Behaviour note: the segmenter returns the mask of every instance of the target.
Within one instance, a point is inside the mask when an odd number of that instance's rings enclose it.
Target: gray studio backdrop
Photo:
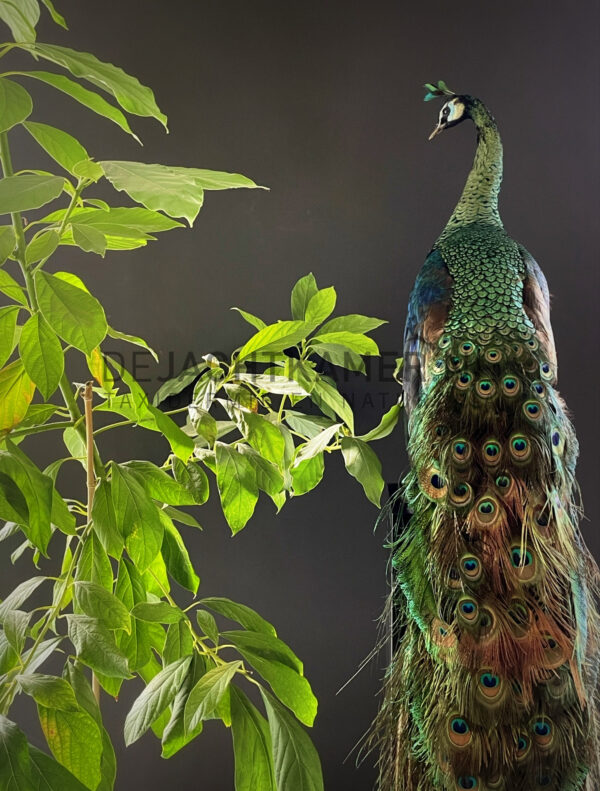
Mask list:
[[[287,317],[289,290],[297,278],[312,270],[321,286],[336,285],[342,312],[361,312],[390,320],[376,335],[388,362],[399,350],[409,289],[422,262],[457,199],[473,155],[475,133],[467,124],[431,143],[426,142],[440,106],[422,103],[422,82],[443,78],[455,90],[482,96],[497,116],[505,147],[505,177],[500,208],[508,231],[530,249],[545,271],[554,297],[553,321],[558,350],[560,386],[573,414],[581,445],[579,476],[587,512],[586,539],[598,555],[600,544],[593,525],[598,513],[598,238],[595,227],[598,210],[598,7],[596,3],[522,2],[271,2],[171,0],[167,3],[128,0],[100,3],[60,0],[72,34],[43,23],[40,38],[89,51],[126,69],[154,88],[159,105],[169,116],[171,133],[166,137],[156,123],[138,119],[144,149],[64,97],[28,84],[38,100],[34,117],[76,133],[96,158],[131,159],[242,172],[271,190],[210,193],[193,230],[171,232],[142,250],[99,257],[72,252],[59,265],[77,272],[107,307],[110,325],[144,336],[163,358],[160,366],[141,356],[137,373],[151,393],[169,372],[169,353],[176,373],[189,353],[229,352],[245,339],[248,328],[230,306],[241,306],[269,320]],[[375,775],[369,762],[356,770],[354,756],[346,757],[374,716],[381,669],[374,663],[336,696],[376,641],[376,622],[386,595],[384,533],[372,534],[376,511],[334,457],[318,490],[289,504],[278,517],[265,501],[245,530],[233,540],[217,507],[198,511],[205,531],[186,534],[202,577],[202,595],[224,595],[250,604],[272,621],[302,659],[321,704],[312,736],[322,756],[327,791],[369,790]],[[118,704],[104,696],[103,704],[120,760],[117,790],[229,791],[233,788],[230,734],[217,723],[208,723],[204,734],[170,761],[163,760],[151,733],[125,751],[121,734],[123,718],[139,688],[126,684]],[[398,395],[388,371],[374,366],[367,382],[351,376],[342,389],[354,400],[359,427],[369,428]],[[105,458],[165,458],[154,434],[138,431],[102,435]],[[406,469],[401,430],[378,445],[390,483]],[[14,145],[15,168],[49,165],[24,133]],[[22,562],[12,569],[4,543],[0,562],[2,595],[25,570]],[[39,739],[34,710],[25,702],[18,704],[31,732]],[[56,450],[38,443],[37,460],[45,464]],[[81,473],[72,469],[73,485],[83,485]]]

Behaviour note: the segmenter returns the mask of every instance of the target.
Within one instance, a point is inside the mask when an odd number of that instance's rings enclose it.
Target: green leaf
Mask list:
[[[186,512],[177,509],[170,506],[165,506],[162,510],[173,520],[194,528],[203,529],[195,518]]]
[[[307,415],[289,409],[285,411],[285,421],[289,424],[290,428],[298,433],[311,439],[320,433],[323,429],[333,426],[332,420],[324,417],[312,415]]]
[[[68,29],[65,19],[56,9],[52,1],[53,0],[41,0],[42,4],[46,7],[53,21],[58,25],[62,27],[66,30]]]
[[[111,592],[113,585],[113,573],[111,564],[106,552],[96,534],[92,533],[85,541],[77,567],[76,575],[76,579],[81,580],[94,582]]]
[[[19,656],[15,651],[8,641],[4,632],[0,631],[0,674],[4,675],[14,668],[21,660]]]
[[[250,179],[240,174],[193,168],[185,168],[184,170],[192,172],[194,180],[205,190],[219,190],[241,188],[251,188],[268,189],[257,185]]]
[[[145,666],[151,659],[148,624],[132,618],[130,634],[123,632],[117,637],[117,643],[119,647],[127,657],[130,670],[134,672]],[[133,608],[134,604],[144,600],[147,595],[142,580],[134,567],[124,558],[119,564],[119,571],[115,590],[115,594],[129,609]]]
[[[6,440],[7,451],[0,451],[0,472],[11,478],[18,487],[26,500],[29,513],[28,523],[22,527],[28,539],[45,555],[47,546],[51,535],[50,521],[53,485],[50,478],[42,474],[21,450],[8,440]]]
[[[4,78],[0,78],[0,132],[7,131],[16,125],[22,122],[32,113],[33,105],[31,97],[26,90],[16,83],[10,80]],[[0,17],[2,16],[2,10],[6,8],[6,2],[1,2]]]
[[[107,205],[102,208],[74,208],[69,214],[70,221],[82,226],[87,226],[95,228],[106,235],[136,238],[150,234],[167,231],[184,226],[180,223],[158,212],[141,207],[111,207]],[[60,209],[44,217],[42,222],[49,223],[61,223],[66,215],[68,209]]]
[[[89,789],[96,789],[101,779],[102,736],[98,725],[87,711],[63,711],[38,704],[38,711],[41,725],[48,744],[57,761],[64,766]]]
[[[172,624],[186,618],[185,613],[177,607],[175,607],[165,601],[159,601],[155,602],[139,602],[132,609],[131,614],[135,617],[144,621],[160,623],[167,623]]]
[[[78,178],[96,182],[105,176],[102,168],[99,164],[88,157],[87,159],[84,159],[77,163],[73,167],[73,174]]]
[[[346,331],[340,331],[321,334],[312,339],[311,342],[318,353],[320,343],[339,345],[343,346],[358,354],[367,355],[379,355],[379,350],[374,340],[364,334],[354,333]]]
[[[356,438],[367,443],[368,442],[381,439],[387,436],[394,430],[399,418],[402,403],[398,402],[391,407],[383,416],[379,424],[370,431],[363,435]]]
[[[317,701],[306,678],[302,674],[302,664],[288,646],[280,640],[270,635],[246,631],[221,632],[222,639],[227,643],[231,642],[243,656],[270,685],[279,699],[293,710],[298,719],[309,726],[313,724],[317,711]]]
[[[34,52],[43,58],[62,66],[76,76],[87,80],[98,87],[113,94],[117,101],[125,111],[139,116],[152,117],[158,120],[166,127],[167,118],[160,111],[156,104],[153,93],[150,89],[140,84],[137,79],[127,74],[121,69],[110,64],[99,61],[94,55],[54,45],[42,44],[36,44]]]
[[[162,554],[169,574],[184,588],[196,594],[200,580],[193,567],[188,551],[180,534],[167,514],[162,510],[160,514],[165,528],[162,546]]]
[[[0,266],[5,262],[8,257],[14,250],[16,242],[14,231],[12,226],[0,226]],[[8,273],[2,272],[6,277],[0,280],[0,290],[23,304],[28,304],[25,298],[19,298],[19,291],[22,292],[21,288]],[[5,290],[7,287],[14,292],[14,297],[10,291]]]
[[[342,419],[352,432],[354,431],[354,419],[351,407],[335,387],[330,384],[323,379],[318,379],[311,393],[311,398],[320,408],[322,403],[333,410]]]
[[[268,325],[251,337],[241,349],[238,355],[238,361],[248,358],[257,352],[263,354],[269,352],[275,354],[295,345],[305,338],[313,326],[303,321],[282,321],[275,324]]]
[[[311,297],[307,305],[304,318],[307,322],[319,324],[327,318],[334,310],[337,298],[335,290],[332,286],[318,291]]]
[[[19,608],[48,577],[39,576],[28,579],[16,586],[0,604],[0,624],[3,624],[8,612]]]
[[[100,231],[92,226],[86,226],[72,223],[73,242],[85,252],[92,252],[104,257],[107,247],[107,240],[105,235]]]
[[[36,791],[86,791],[87,787],[80,782],[75,776],[59,763],[52,758],[36,748],[32,745],[29,745],[32,773],[34,777],[34,787]],[[98,786],[98,791],[101,791],[101,786]],[[42,2],[47,2],[47,0],[42,0]]]
[[[71,135],[55,127],[36,122],[25,122],[23,125],[41,147],[45,150],[47,154],[69,173],[74,174],[74,166],[78,163],[89,158],[88,153],[78,140]]]
[[[87,615],[95,618],[107,628],[113,630],[122,629],[129,633],[131,629],[131,623],[128,610],[122,602],[114,595],[96,583],[88,581],[79,580],[74,583],[74,597],[76,605]]]
[[[236,174],[215,174],[222,177],[221,181],[216,180],[212,181],[207,174],[212,172],[191,168],[123,161],[101,161],[101,165],[107,178],[116,190],[126,192],[133,200],[149,209],[161,211],[172,217],[183,217],[192,225],[202,206],[204,189],[224,189],[234,187],[257,187],[252,181]]]
[[[326,428],[312,438],[304,445],[300,446],[293,465],[297,467],[301,462],[311,458],[323,452],[325,448],[329,445],[330,440],[337,435],[343,424],[337,423]]]
[[[253,326],[258,330],[262,329],[267,325],[264,321],[258,317],[252,314],[237,307],[232,307],[231,310],[237,311],[249,324]]]
[[[235,791],[277,791],[271,754],[272,750],[271,738],[267,722],[243,692],[235,685],[230,685],[231,701],[232,733],[235,762]]]
[[[247,438],[249,443],[261,456],[279,466],[283,465],[283,460],[285,448],[285,440],[278,426],[268,421],[261,415],[250,412],[248,413],[243,413],[243,419],[248,428]]]
[[[10,791],[30,791],[32,787],[32,775],[27,740],[25,734],[19,729],[17,725],[0,714],[0,788]]]
[[[78,83],[65,76],[42,71],[29,71],[27,72],[16,72],[21,76],[27,76],[43,82],[66,94],[87,108],[111,121],[140,142],[139,138],[132,131],[126,118],[120,110],[112,105],[96,92],[89,90]]]
[[[214,618],[210,613],[204,610],[196,610],[196,618],[199,626],[203,633],[215,643],[216,646],[219,640],[219,632],[218,627]]]
[[[181,620],[168,626],[163,653],[163,661],[167,665],[183,657],[192,655],[194,650],[194,641],[187,620]]]
[[[31,316],[22,328],[19,344],[19,350],[26,372],[36,385],[45,399],[49,399],[57,388],[64,369],[64,356],[61,344],[51,328],[42,316],[37,313]]]
[[[77,652],[77,658],[92,669],[112,678],[130,678],[126,656],[118,649],[113,636],[97,619],[86,615],[70,614],[65,616],[67,620],[69,637]]]
[[[307,734],[296,722],[292,716],[270,695],[261,688],[261,692],[267,712],[272,742],[276,783],[278,791],[323,791],[324,787],[321,767],[318,754]]]
[[[17,675],[16,679],[23,691],[34,699],[38,704],[63,711],[77,711],[79,707],[71,685],[63,679],[55,676],[34,673],[27,675]]]
[[[279,467],[261,455],[255,450],[247,445],[241,443],[236,446],[238,451],[247,457],[255,468],[257,485],[260,490],[264,491],[273,499],[279,509],[281,505],[279,501],[279,494],[283,492],[284,486],[284,479]]]
[[[191,657],[187,656],[177,660],[168,665],[153,678],[142,693],[135,701],[127,716],[124,727],[125,742],[128,747],[142,735],[173,700],[183,681],[191,661]]]
[[[304,396],[308,394],[298,383],[284,375],[270,374],[258,374],[238,373],[233,376],[233,380],[248,383],[262,390],[276,394],[283,394]]]
[[[17,654],[21,654],[24,647],[30,620],[33,614],[18,610],[10,610],[6,615],[4,622],[4,629],[7,640]]]
[[[130,556],[140,571],[145,571],[160,550],[163,536],[163,526],[156,506],[148,496],[135,473],[121,465],[112,464],[112,498],[118,525],[125,535],[125,543]]]
[[[186,731],[194,730],[200,722],[214,713],[226,692],[231,681],[242,665],[241,660],[216,666],[203,675],[191,691],[185,706],[184,722]]]
[[[53,230],[44,231],[39,235],[34,237],[27,246],[26,251],[26,263],[30,266],[39,261],[50,257],[55,251],[58,246],[60,239],[58,232]]]
[[[20,309],[18,306],[9,306],[0,308],[0,366],[4,364],[11,355],[15,345],[16,325]]]
[[[170,720],[164,730],[162,738],[162,757],[169,758],[196,737],[203,730],[203,724],[200,720],[194,729],[186,732],[184,720],[185,706],[190,691],[206,670],[205,660],[197,654],[195,654],[182,685],[172,703]]]
[[[202,362],[182,371],[174,378],[168,380],[161,385],[153,397],[153,404],[157,406],[168,397],[179,393],[195,380],[206,368],[206,363]]]
[[[87,354],[91,354],[95,347],[106,337],[107,325],[103,308],[99,301],[81,289],[56,276],[40,270],[35,274],[35,282],[40,308],[47,322],[62,339]]]
[[[306,458],[296,466],[292,467],[291,472],[294,496],[299,496],[309,492],[317,486],[322,479],[324,472],[324,454],[321,452],[309,458]]]
[[[138,476],[138,480],[143,486],[149,496],[158,501],[172,505],[196,505],[196,500],[186,487],[169,475],[165,470],[158,467],[150,461],[140,460],[133,460],[121,465],[121,471],[125,469],[131,471]]]
[[[158,356],[156,353],[143,338],[118,331],[109,326],[108,329],[108,335],[113,338],[123,340],[128,343],[142,347],[148,350],[157,363],[158,361]]]
[[[76,522],[75,515],[70,512],[66,503],[57,490],[55,488],[52,493],[51,519],[51,523],[67,535],[76,535],[76,530],[75,526]]]
[[[381,463],[372,449],[363,441],[355,438],[343,437],[341,441],[343,458],[348,472],[361,484],[368,499],[379,508],[381,495],[384,487],[384,481],[381,475]]]
[[[219,493],[224,514],[231,529],[234,534],[244,527],[252,515],[258,498],[258,489],[255,469],[247,457],[237,452],[236,449],[217,441],[216,446],[216,474]]]
[[[39,208],[55,199],[61,194],[64,184],[64,179],[60,177],[34,174],[21,174],[2,178],[0,182],[0,214],[7,214],[13,212],[21,212]]]
[[[334,365],[365,374],[366,374],[365,364],[360,355],[344,346],[326,343],[316,343],[311,348],[312,352],[317,354],[325,360]]]
[[[291,295],[291,307],[292,317],[297,320],[304,321],[306,310],[311,299],[317,294],[318,289],[314,274],[310,273],[298,281],[294,286]]]
[[[342,332],[346,332],[364,334],[386,323],[387,321],[375,318],[371,318],[360,314],[348,314],[350,315],[339,316],[332,319],[325,324],[323,326],[315,336],[321,338],[323,334]]]
[[[179,459],[174,457],[172,461],[173,471],[175,479],[188,491],[193,499],[195,504],[202,504],[206,502],[209,496],[209,484],[208,479],[205,473],[199,465],[192,462],[185,464]]]
[[[205,607],[216,612],[225,617],[238,623],[249,630],[269,635],[276,636],[276,632],[274,627],[254,610],[246,605],[235,602],[227,598],[221,597],[210,597],[201,599],[199,603]]]
[[[111,484],[109,480],[102,479],[94,494],[92,509],[92,518],[94,526],[94,530],[106,552],[117,559],[121,556],[124,544],[124,539],[117,523],[117,519],[112,499]]]

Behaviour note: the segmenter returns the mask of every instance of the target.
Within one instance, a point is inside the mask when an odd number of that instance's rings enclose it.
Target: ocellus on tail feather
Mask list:
[[[598,758],[598,697],[599,641],[597,599],[598,568],[581,538],[574,472],[579,445],[555,383],[557,369],[546,280],[531,254],[506,234],[497,208],[502,172],[502,146],[495,120],[480,99],[454,93],[442,82],[428,86],[427,100],[441,95],[446,99],[432,136],[469,118],[476,126],[478,143],[474,163],[456,208],[421,269],[410,298],[404,348],[404,385],[411,469],[399,491],[411,515],[397,539],[393,554],[396,649],[384,684],[384,699],[370,739],[379,751],[379,788],[383,791],[536,791],[600,790]]]

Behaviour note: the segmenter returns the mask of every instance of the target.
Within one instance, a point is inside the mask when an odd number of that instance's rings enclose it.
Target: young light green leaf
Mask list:
[[[291,472],[294,496],[299,496],[309,492],[317,486],[322,479],[324,472],[324,454],[321,452],[313,456],[300,461],[298,465],[292,467]]]
[[[40,308],[45,319],[62,339],[87,354],[91,354],[95,347],[99,345],[106,335],[107,323],[103,308],[99,301],[81,289],[56,276],[40,270],[35,274],[35,282]]]
[[[320,290],[311,297],[307,305],[304,318],[307,322],[319,324],[327,318],[334,310],[337,298],[335,290],[332,286]]]
[[[401,407],[400,401],[390,408],[383,416],[379,424],[374,428],[365,434],[356,438],[364,442],[369,442],[383,438],[387,436],[394,430],[399,418]]]
[[[110,64],[101,62],[91,54],[77,51],[56,45],[36,44],[35,53],[43,58],[62,66],[76,76],[87,80],[101,89],[112,93],[123,109],[132,114],[156,118],[166,127],[167,118],[160,111],[156,104],[153,93],[150,89],[144,86],[135,78],[127,74],[121,69]]]
[[[26,76],[43,82],[68,95],[76,101],[96,113],[110,120],[126,132],[134,137],[137,141],[141,142],[131,129],[126,117],[120,110],[109,103],[100,95],[65,76],[44,71],[30,71],[26,72],[16,72],[21,76]]]
[[[235,762],[235,791],[277,791],[273,767],[271,738],[267,722],[243,692],[236,685],[230,685],[232,732]]]
[[[38,704],[63,711],[77,711],[79,707],[73,690],[70,684],[63,679],[55,676],[33,673],[25,675],[17,675],[16,679],[23,691],[34,699]]]
[[[302,321],[282,321],[275,324],[268,325],[261,329],[246,342],[238,354],[238,361],[251,357],[256,352],[263,354],[269,352],[275,354],[299,343],[310,331],[312,325]]]
[[[128,747],[142,735],[173,700],[184,679],[192,658],[188,656],[177,660],[167,666],[154,677],[135,701],[127,716],[124,727],[125,742]]]
[[[0,132],[4,132],[21,123],[31,114],[33,107],[32,99],[28,92],[18,84],[10,80],[4,78],[0,78]],[[6,8],[6,3],[2,3],[3,8]],[[0,9],[0,16],[1,18],[3,9]]]
[[[30,317],[22,328],[19,344],[19,350],[26,372],[36,385],[45,399],[49,399],[57,388],[64,369],[64,356],[61,344],[51,328],[43,317],[38,312]]]
[[[278,426],[268,421],[261,415],[251,412],[243,413],[243,420],[247,427],[247,433],[248,443],[263,457],[278,466],[282,466],[285,447],[285,440]]]
[[[360,314],[348,314],[350,315],[339,316],[332,319],[325,324],[323,326],[315,336],[320,338],[323,334],[342,332],[346,332],[364,334],[386,323],[387,321],[375,318],[371,318]]]
[[[308,415],[288,409],[284,412],[285,420],[294,431],[310,439],[316,436],[324,429],[331,427],[333,424],[331,420],[324,417],[312,415]]]
[[[246,456],[238,453],[236,449],[217,441],[216,446],[216,473],[218,489],[224,514],[231,529],[234,534],[244,527],[252,515],[258,498],[258,489],[255,469]]]
[[[128,610],[122,602],[114,595],[96,583],[88,581],[79,580],[74,583],[74,597],[76,605],[80,608],[83,613],[97,619],[101,623],[109,629],[114,630],[122,629],[129,633],[131,629],[131,623]]]
[[[185,464],[179,459],[174,457],[172,461],[173,471],[175,479],[188,491],[193,499],[195,504],[202,504],[206,502],[209,496],[209,484],[208,479],[205,473],[199,465],[192,462]]]
[[[43,259],[50,257],[55,251],[59,244],[60,237],[57,231],[53,230],[48,230],[33,238],[27,246],[25,255],[26,259],[26,263],[30,266]]]
[[[196,610],[196,618],[199,626],[203,633],[215,643],[216,646],[219,640],[219,632],[218,627],[214,618],[210,613],[205,610]]]
[[[324,791],[322,771],[318,754],[307,734],[296,722],[292,716],[267,692],[261,688],[261,692],[267,712],[272,742],[276,783],[278,791]]]
[[[160,550],[163,536],[163,526],[156,506],[149,497],[135,473],[121,465],[112,464],[112,499],[119,529],[124,532],[127,551],[140,571],[145,571]]]
[[[36,36],[35,28],[39,18],[39,6],[36,0],[23,0],[19,3],[8,2],[7,0],[3,0],[0,4],[0,17],[10,28],[15,41],[31,44],[35,42]]]
[[[89,158],[87,151],[75,137],[55,127],[36,122],[25,122],[23,125],[41,147],[45,150],[47,154],[69,173],[74,173],[74,166],[81,161]]]
[[[0,214],[6,214],[14,212],[20,212],[39,208],[55,199],[61,194],[64,184],[64,179],[56,176],[31,174],[21,174],[2,178],[0,182]]]
[[[258,330],[262,329],[267,325],[264,321],[258,317],[252,314],[237,307],[232,307],[231,310],[237,311],[249,324],[253,326]]]
[[[4,632],[9,643],[17,654],[21,654],[25,643],[27,632],[32,614],[17,609],[8,611],[4,620]]]
[[[92,252],[104,257],[107,247],[107,240],[105,235],[95,227],[91,226],[80,225],[76,223],[71,224],[73,240],[76,245],[85,252]]]
[[[87,787],[83,784],[70,772],[58,762],[33,746],[29,745],[30,758],[35,791],[87,791]],[[96,791],[109,791],[100,785]]]
[[[0,624],[3,624],[7,614],[9,611],[19,609],[20,607],[47,578],[43,576],[37,576],[23,582],[16,586],[6,597],[0,604]]]
[[[5,262],[8,257],[14,250],[16,242],[14,231],[11,225],[6,226],[0,226],[0,266]],[[26,298],[19,298],[19,290],[22,292],[21,288],[12,277],[2,270],[2,274],[6,276],[0,280],[0,291],[1,291],[17,301],[27,304]],[[10,289],[14,292],[13,296],[6,288]]]
[[[269,635],[276,636],[276,632],[274,627],[254,610],[246,605],[238,603],[223,597],[208,597],[200,600],[200,603],[205,607],[225,617],[238,623],[251,631],[262,633]]]
[[[205,190],[218,190],[242,188],[250,188],[269,189],[265,187],[257,185],[249,178],[240,174],[194,168],[186,169],[190,171],[194,180]]]
[[[181,620],[169,625],[167,631],[163,653],[163,661],[167,665],[183,657],[192,655],[194,648],[194,641],[187,620]]]
[[[227,690],[229,684],[242,665],[241,661],[236,661],[216,666],[203,675],[191,691],[185,706],[184,722],[186,731],[194,730],[200,722],[214,713]]]
[[[65,616],[67,620],[69,637],[77,652],[77,658],[92,669],[112,678],[129,678],[130,674],[126,657],[118,648],[110,631],[95,618],[86,615],[70,614]]]
[[[64,711],[38,704],[38,712],[41,724],[47,743],[58,762],[64,766],[89,789],[96,789],[101,779],[102,736],[98,725],[90,714],[85,710],[71,711]]]
[[[0,308],[0,366],[4,364],[11,355],[15,345],[16,326],[20,308],[15,305]]]
[[[361,356],[347,347],[341,345],[319,342],[311,346],[311,350],[330,363],[337,366],[364,374],[366,373],[365,365]]]
[[[279,495],[283,494],[284,484],[284,479],[279,467],[264,457],[250,446],[241,443],[236,446],[239,452],[246,456],[255,468],[257,485],[260,490],[266,492],[274,501],[279,511],[282,504]]]
[[[160,623],[175,623],[185,618],[185,613],[180,609],[164,601],[158,601],[154,602],[139,602],[132,609],[131,613],[134,617],[144,621]]]
[[[152,403],[157,406],[168,397],[179,393],[194,381],[206,368],[206,363],[202,362],[182,371],[175,377],[166,381],[162,384],[154,395]]]
[[[343,437],[341,441],[343,458],[348,472],[361,484],[368,499],[379,508],[381,495],[384,487],[384,481],[381,475],[381,463],[372,449],[364,441],[351,437]]]
[[[323,452],[333,437],[337,435],[343,425],[341,423],[337,423],[326,428],[317,434],[304,445],[300,446],[295,458],[293,466],[298,467],[300,463],[317,455]]]
[[[66,30],[68,29],[65,18],[57,11],[52,1],[53,0],[41,0],[42,4],[46,7],[53,21],[58,25],[62,27]]]
[[[295,381],[284,375],[268,374],[260,374],[238,373],[232,377],[234,381],[242,382],[246,382],[262,390],[275,394],[281,394],[305,396],[309,393]]]
[[[298,281],[293,287],[291,295],[291,310],[293,318],[300,321],[304,320],[307,307],[311,299],[318,291],[317,283],[313,274],[309,273]]]
[[[15,361],[0,370],[0,431],[9,430],[20,423],[25,416],[35,391],[35,386],[27,374],[20,359]]]
[[[354,417],[351,407],[335,387],[323,379],[319,379],[315,384],[310,396],[313,401],[320,407],[324,404],[340,417],[353,433],[354,429]]]
[[[52,656],[64,638],[61,634],[58,636],[45,640],[34,646],[23,654],[23,663],[27,665],[26,669],[23,673],[27,674],[34,673],[46,660]]]
[[[29,791],[33,786],[32,776],[27,739],[25,735],[16,724],[0,714],[0,788],[12,791]]]
[[[107,333],[110,337],[117,339],[126,341],[128,343],[142,347],[148,350],[157,363],[158,361],[158,356],[156,353],[148,344],[144,339],[137,336],[118,331],[109,326]]]
[[[344,331],[319,334],[311,342],[318,353],[320,343],[339,345],[343,346],[358,354],[367,355],[379,355],[379,350],[377,345],[373,339],[363,334]]]

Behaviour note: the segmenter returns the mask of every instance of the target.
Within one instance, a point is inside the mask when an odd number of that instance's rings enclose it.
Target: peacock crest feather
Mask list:
[[[373,737],[379,746],[380,791],[500,791],[595,791],[599,788],[597,680],[599,661],[597,597],[598,570],[580,535],[575,472],[578,444],[564,404],[556,388],[557,368],[546,280],[530,253],[506,234],[497,206],[502,174],[502,146],[495,119],[480,99],[452,93],[443,81],[426,85],[426,99],[445,98],[433,136],[469,118],[476,126],[478,143],[474,162],[457,206],[424,263],[410,298],[405,336],[403,381],[408,418],[408,450],[412,468],[400,488],[406,516],[395,541],[393,557],[394,652]]]

